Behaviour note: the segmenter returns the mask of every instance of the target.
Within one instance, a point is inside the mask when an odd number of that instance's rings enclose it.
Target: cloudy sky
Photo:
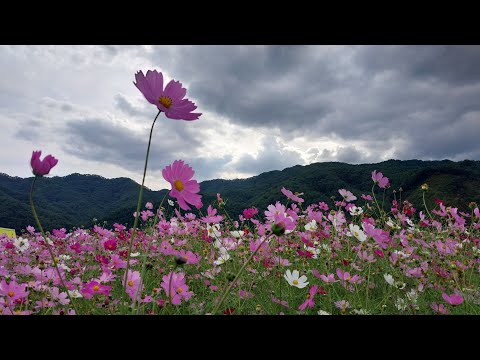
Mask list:
[[[480,160],[480,46],[179,46],[0,46],[0,67],[3,75],[0,79],[0,172],[22,177],[32,176],[29,161],[33,150],[43,150],[43,155],[52,154],[60,160],[51,174],[61,176],[73,173],[96,174],[109,178],[128,177],[140,183],[151,123],[157,112],[156,107],[148,103],[133,84],[135,71],[155,69],[163,72],[166,80],[179,80],[188,89],[187,95],[203,114],[199,120],[190,122],[170,120],[161,115],[155,126],[146,184],[151,189],[168,188],[161,175],[162,168],[176,159],[182,159],[195,168],[197,180],[247,177],[271,170],[280,170],[293,165],[327,161],[340,161],[354,164],[379,162],[390,159],[457,160]]]

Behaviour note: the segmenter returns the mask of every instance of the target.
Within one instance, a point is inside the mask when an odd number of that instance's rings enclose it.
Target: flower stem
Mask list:
[[[426,204],[425,197],[425,191],[422,191],[423,204],[424,204],[425,209],[431,220],[433,220],[433,218],[428,209]]]
[[[40,230],[46,245],[48,251],[52,259],[53,264],[59,277],[60,281],[66,292],[68,298],[77,315],[79,314],[77,309],[69,293],[69,289],[66,286],[64,282],[60,272],[54,255],[51,249],[46,236],[35,209],[33,202],[33,195],[34,187],[37,177],[36,175],[32,183],[30,194],[30,203],[31,209],[37,225]]]
[[[144,183],[146,175],[147,167],[152,135],[154,126],[157,119],[161,112],[160,109],[153,122],[151,127],[148,145],[147,150],[143,176],[139,196],[137,207],[136,215],[129,244],[125,274],[124,283],[124,291],[126,295],[126,289],[128,276],[128,272],[130,263],[131,252],[133,243],[135,237],[135,233],[137,225],[143,197]]]
[[[259,250],[264,243],[266,242],[269,237],[268,235],[259,245],[255,251],[254,251],[243,265],[236,275],[234,279],[230,284],[224,291],[220,300],[217,304],[212,312],[212,315],[215,315],[221,305],[230,291],[233,286],[243,271],[246,266],[251,260]]]

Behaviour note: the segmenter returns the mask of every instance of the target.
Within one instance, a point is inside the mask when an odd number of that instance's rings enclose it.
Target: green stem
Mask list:
[[[33,202],[33,195],[34,187],[37,177],[36,175],[32,183],[30,194],[30,203],[31,209],[37,225],[40,230],[45,242],[48,251],[52,259],[53,264],[59,277],[60,281],[62,285],[65,289],[67,296],[70,301],[70,303],[74,309],[77,315],[79,314],[77,309],[69,293],[69,291],[64,282],[56,262],[55,257],[51,249],[46,236],[35,209]]]
[[[428,209],[426,204],[425,197],[425,191],[422,191],[423,204],[424,204],[425,209],[431,220],[433,220],[433,218]]]
[[[224,291],[220,300],[217,304],[212,312],[212,315],[215,315],[221,305],[241,274],[246,266],[251,260],[259,250],[264,243],[266,242],[269,237],[268,235],[259,245],[255,251],[254,251],[243,265],[236,275],[234,279],[230,284]]]
[[[133,227],[128,250],[127,261],[125,273],[124,284],[124,295],[126,294],[126,290],[131,253],[133,243],[135,236],[135,232],[138,225],[138,220],[142,203],[144,186],[144,183],[146,175],[149,154],[153,129],[156,121],[162,110],[159,110],[153,122],[151,127],[148,145],[147,150],[143,176],[137,207],[136,215]]]

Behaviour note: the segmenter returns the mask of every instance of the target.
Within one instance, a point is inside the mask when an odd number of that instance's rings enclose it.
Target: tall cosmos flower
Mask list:
[[[165,180],[167,180],[173,186],[170,192],[170,196],[176,198],[180,206],[184,210],[188,210],[192,209],[186,204],[189,203],[199,209],[203,206],[201,199],[202,196],[197,194],[200,190],[200,186],[197,181],[191,179],[196,172],[182,160],[175,160],[172,165],[167,166],[162,170],[162,174]]]
[[[187,91],[179,81],[171,80],[163,89],[163,74],[154,70],[148,70],[145,77],[142,71],[138,71],[135,75],[136,82],[134,84],[151,104],[156,105],[159,110],[165,113],[166,117],[176,120],[185,120],[189,121],[198,119],[203,114],[199,113],[192,113],[197,107],[194,103],[187,99],[184,99]]]
[[[48,155],[42,160],[40,160],[41,152],[42,151],[33,151],[31,159],[31,165],[33,174],[37,176],[41,176],[49,174],[50,170],[58,163],[58,160],[53,157],[52,155]]]

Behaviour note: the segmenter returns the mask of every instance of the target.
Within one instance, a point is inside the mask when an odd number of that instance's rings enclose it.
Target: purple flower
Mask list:
[[[47,175],[50,171],[58,162],[57,158],[56,160],[52,155],[48,155],[43,159],[45,160],[40,160],[41,152],[42,151],[33,151],[31,159],[31,163],[32,171],[34,175],[39,176]]]
[[[187,99],[184,99],[187,91],[179,81],[171,80],[163,89],[163,77],[162,73],[155,70],[148,70],[145,77],[142,71],[138,71],[135,75],[136,81],[134,84],[151,104],[156,105],[159,110],[164,112],[167,118],[178,120],[185,120],[189,121],[198,119],[202,113],[192,113],[197,107],[194,103]]]
[[[452,305],[458,305],[462,304],[464,300],[462,296],[463,295],[457,294],[455,293],[451,295],[447,295],[446,293],[443,293],[442,296],[443,299],[448,303]]]
[[[373,179],[374,183],[378,183],[378,186],[381,188],[385,188],[389,186],[390,185],[389,180],[386,176],[385,178],[381,172],[379,172],[377,173],[375,169],[372,173],[372,181]]]
[[[282,187],[281,192],[288,198],[296,202],[303,203],[304,201],[305,200],[299,197],[291,191],[287,189],[284,187]]]

